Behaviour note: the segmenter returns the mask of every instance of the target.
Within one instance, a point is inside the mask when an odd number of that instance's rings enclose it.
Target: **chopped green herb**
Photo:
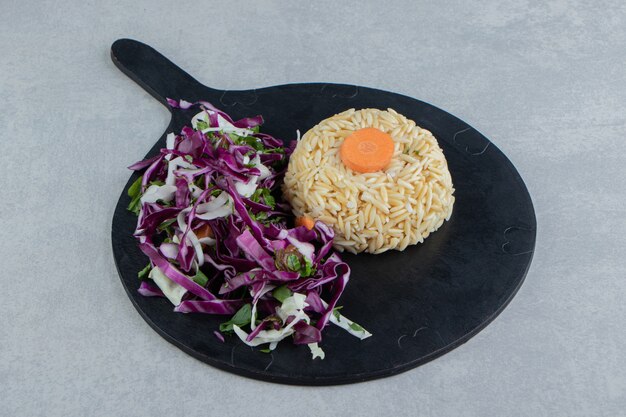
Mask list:
[[[128,205],[127,209],[137,215],[138,215],[141,207],[141,201],[140,203],[141,193],[141,187],[143,176],[139,176],[133,183],[129,188],[127,193],[131,200],[130,204]]]
[[[272,195],[270,189],[266,188],[258,188],[253,194],[250,199],[255,202],[260,202],[260,199],[263,198],[264,203],[274,209],[276,205],[275,199]]]
[[[139,176],[128,189],[128,196],[132,198],[135,198],[136,196],[141,194],[141,187],[143,176]]]
[[[140,271],[138,273],[138,278],[143,281],[143,280],[147,279],[149,274],[152,268],[150,263],[147,266]]]
[[[186,162],[192,163],[193,161],[193,157],[190,155],[186,155],[185,154],[184,159],[188,161]]]
[[[312,262],[307,258],[305,256],[304,261],[305,259],[305,264],[303,268],[299,271],[301,276],[304,277],[308,277],[313,275],[316,271],[316,270],[313,266]]]
[[[169,227],[176,221],[175,217],[174,219],[170,219],[165,221],[158,226],[157,229],[159,231],[166,231],[171,228]]]
[[[140,201],[141,196],[140,194],[133,198],[127,209],[132,212],[136,215],[139,215],[140,210],[141,206],[141,202]]]
[[[261,222],[267,219],[267,214],[264,212],[257,213],[257,214],[250,212],[250,215],[253,220]]]
[[[276,148],[269,150],[265,153],[271,154],[269,153],[274,153],[283,154],[285,153],[285,149],[283,148]]]
[[[154,180],[150,182],[150,185],[162,186],[166,184],[162,181],[158,180]]]
[[[201,131],[206,129],[210,127],[207,121],[203,120],[198,120],[197,122],[196,129]]]
[[[272,224],[276,224],[279,223],[284,220],[284,218],[283,216],[275,215],[268,223]]]
[[[200,285],[204,287],[207,283],[208,282],[208,278],[199,268],[195,276],[192,277],[193,281]]]
[[[260,129],[260,126],[258,125],[250,129],[251,130],[255,133],[259,133]]]
[[[263,349],[259,349],[260,352],[265,353],[270,353],[272,352],[269,348],[265,348]]]
[[[257,188],[252,195],[251,197],[250,195],[250,200],[254,202],[258,202],[262,192],[262,188]]]
[[[297,255],[293,254],[289,254],[286,259],[286,265],[288,269],[295,272],[299,271],[301,267],[300,262]]]
[[[268,192],[265,196],[264,194],[265,203],[273,209],[275,209],[276,203],[274,197]],[[266,188],[265,188],[266,190],[268,189]]]
[[[348,326],[353,330],[356,331],[363,332],[366,330],[360,326],[356,323],[352,323]]]
[[[282,303],[286,299],[292,295],[292,291],[285,285],[283,285],[273,290],[272,294],[276,299]]]
[[[251,213],[253,212],[249,211],[250,217],[254,220],[261,223],[266,224],[278,223],[283,220],[283,216],[275,215],[271,217],[273,218],[269,218],[267,212]]]
[[[342,306],[338,306],[333,309],[333,313],[332,313],[339,323],[341,315],[339,311],[340,310],[344,307]]]
[[[265,197],[267,195],[271,195],[270,190],[267,188],[257,188],[254,192],[250,197],[250,200],[255,201],[253,202],[257,203],[261,201],[261,197]]]
[[[229,321],[220,324],[219,328],[220,332],[233,332],[233,325],[236,325],[240,327],[244,326],[250,323],[251,319],[251,304],[248,303],[241,307]]]
[[[198,187],[203,189],[205,180],[204,178],[204,175],[200,175],[194,180],[193,184]]]
[[[238,137],[235,141],[235,143],[242,145],[247,145],[251,147],[257,151],[261,151],[265,150],[264,146],[261,140],[255,137],[249,136],[245,137]]]
[[[157,202],[165,207],[171,207],[175,205],[175,200],[171,200],[166,202],[160,199],[158,199]]]

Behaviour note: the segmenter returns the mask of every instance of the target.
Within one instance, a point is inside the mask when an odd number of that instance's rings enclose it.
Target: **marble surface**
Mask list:
[[[388,2],[249,2],[81,1],[67,2],[7,0],[0,14],[0,170],[3,198],[0,220],[4,226],[0,247],[2,276],[0,335],[0,416],[172,415],[201,416],[345,415],[496,416],[626,416],[626,331],[626,221],[626,188],[622,182],[626,175],[626,7],[621,1],[586,2],[582,1]],[[164,341],[136,314],[119,281],[111,252],[110,227],[115,202],[129,174],[124,167],[142,157],[168,124],[168,111],[114,67],[109,57],[110,43],[121,37],[135,38],[152,45],[207,85],[232,90],[286,83],[322,81],[365,85],[413,96],[450,111],[488,136],[514,163],[525,180],[535,204],[538,223],[536,254],[525,283],[508,308],[487,328],[463,346],[419,368],[394,377],[355,385],[319,388],[283,386],[246,379],[205,366]]]

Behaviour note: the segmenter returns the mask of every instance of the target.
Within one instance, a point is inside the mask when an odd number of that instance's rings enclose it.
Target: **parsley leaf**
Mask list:
[[[285,285],[283,285],[273,290],[272,294],[274,297],[276,299],[282,303],[286,299],[292,295],[292,291]]]
[[[131,200],[130,204],[128,205],[127,209],[137,215],[138,215],[141,207],[141,201],[140,203],[141,193],[141,187],[143,176],[139,176],[133,183],[129,188],[127,193]]]
[[[264,150],[264,146],[261,140],[255,137],[250,136],[242,137],[238,136],[233,138],[233,140],[236,144],[241,145],[247,145],[251,147],[255,150],[258,151],[262,151]]]
[[[301,268],[300,260],[299,260],[297,255],[293,254],[289,254],[286,258],[286,265],[289,270],[296,272],[300,270]]]
[[[193,182],[194,185],[200,188],[204,188],[204,181],[205,183],[204,175],[199,175]]]
[[[192,280],[198,284],[204,287],[207,283],[208,282],[208,278],[199,268],[195,276],[192,277]]]
[[[233,332],[233,325],[236,325],[240,327],[244,326],[250,323],[251,319],[251,304],[248,303],[241,307],[229,321],[220,324],[219,328],[220,332]]]
[[[162,232],[163,231],[167,231],[168,233],[171,231],[172,231],[170,226],[177,220],[175,217],[174,219],[170,219],[163,222],[158,226],[157,225],[157,230]]]
[[[254,192],[250,198],[252,202],[258,202],[262,192],[262,188],[257,188]]]
[[[265,145],[261,139],[253,136],[246,136],[244,137],[230,134],[234,143],[238,145],[246,145],[251,147],[258,153],[270,154],[275,153],[280,153],[284,154],[285,151],[284,148],[266,148]]]
[[[340,317],[341,315],[339,311],[340,310],[344,307],[343,306],[339,306],[334,308],[332,313],[338,322],[340,321]]]
[[[140,194],[141,189],[141,185],[143,177],[144,176],[139,176],[133,183],[129,188],[127,193],[129,197],[133,198]]]
[[[266,188],[264,189],[268,191],[264,196],[265,203],[273,209],[275,209],[276,203],[274,197],[268,192],[270,191]]]
[[[259,222],[263,222],[267,220],[268,218],[268,217],[266,212],[261,212],[257,213],[250,213],[250,217],[254,220]]]
[[[283,216],[279,215],[273,215],[270,219],[267,212],[264,212],[254,213],[250,210],[249,209],[249,214],[252,219],[265,225],[272,224],[280,223],[284,219]]]
[[[127,208],[128,210],[132,212],[136,215],[139,215],[140,210],[141,206],[141,202],[140,201],[141,196],[140,194],[133,198],[133,199]]]
[[[356,331],[363,332],[366,330],[356,323],[350,323],[349,327],[353,330]]]
[[[201,131],[206,129],[210,127],[207,121],[203,120],[198,120],[197,122],[196,129]]]
[[[275,199],[272,195],[270,189],[265,187],[261,188],[258,188],[253,194],[250,199],[255,202],[260,202],[260,199],[263,198],[264,203],[269,206],[273,209],[275,209],[276,203]]]
[[[150,262],[147,266],[140,271],[138,273],[138,279],[142,281],[147,279],[150,272],[152,268]]]
[[[304,267],[299,270],[301,276],[304,277],[308,277],[313,275],[316,271],[316,270],[313,266],[312,262],[307,258],[305,257],[304,259],[305,263]]]

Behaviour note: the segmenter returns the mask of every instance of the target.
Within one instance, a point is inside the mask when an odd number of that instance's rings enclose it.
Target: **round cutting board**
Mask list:
[[[111,52],[114,64],[171,110],[172,116],[170,126],[145,157],[154,156],[165,144],[165,134],[180,131],[198,109],[186,111],[169,107],[165,98],[208,101],[230,114],[234,119],[261,114],[265,120],[262,130],[279,138],[293,140],[297,128],[303,133],[323,119],[350,108],[393,108],[435,135],[447,158],[455,189],[456,201],[452,218],[422,244],[378,255],[341,255],[352,269],[351,279],[339,303],[344,306],[342,313],[370,331],[374,336],[362,341],[331,324],[325,329],[321,346],[327,354],[324,360],[312,360],[309,349],[283,342],[271,355],[246,346],[234,336],[221,343],[212,333],[226,318],[218,316],[173,313],[173,307],[166,299],[148,298],[139,295],[137,273],[148,263],[132,235],[137,218],[126,209],[129,199],[126,192],[138,174],[133,174],[122,191],[114,215],[112,229],[113,253],[122,283],[138,312],[155,331],[185,352],[210,365],[245,376],[273,382],[308,385],[325,385],[350,383],[394,375],[425,363],[463,344],[493,320],[509,303],[521,285],[530,265],[535,245],[536,221],[532,202],[522,179],[507,157],[483,135],[461,120],[427,103],[402,95],[361,86],[315,83],[293,84],[239,91],[224,91],[204,86],[148,45],[122,38],[113,44]]]

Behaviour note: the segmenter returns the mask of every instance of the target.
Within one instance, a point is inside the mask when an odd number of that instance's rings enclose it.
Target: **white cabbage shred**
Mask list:
[[[186,294],[187,290],[167,277],[159,268],[155,266],[149,273],[149,278],[151,278],[161,290],[168,299],[173,304],[177,306],[181,303],[182,297]]]
[[[174,198],[176,191],[176,186],[172,185],[167,185],[159,186],[153,184],[148,187],[140,199],[141,203],[154,203],[160,200],[166,203],[170,201]]]

